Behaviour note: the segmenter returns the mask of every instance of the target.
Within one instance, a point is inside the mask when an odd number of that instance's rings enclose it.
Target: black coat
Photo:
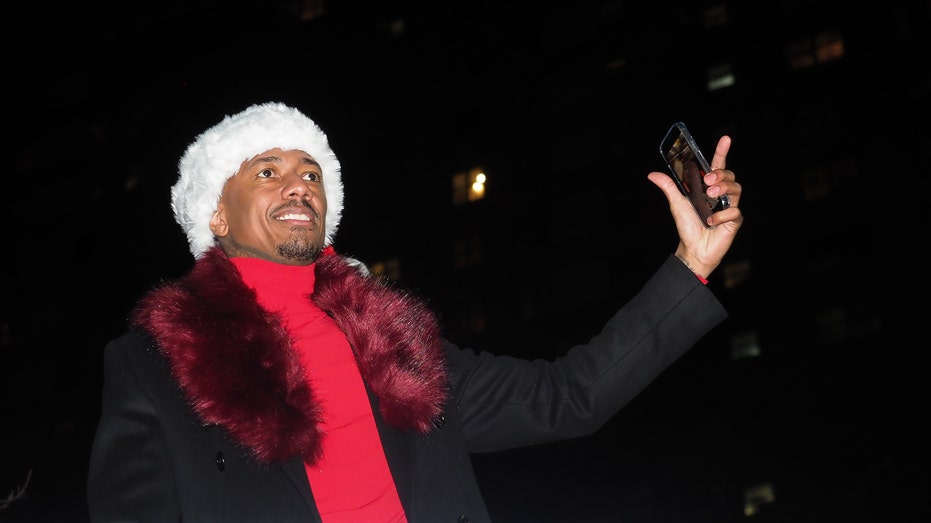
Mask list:
[[[385,454],[409,522],[481,522],[490,520],[470,463],[470,453],[495,451],[592,434],[727,315],[711,292],[677,258],[670,256],[637,294],[610,319],[599,334],[554,361],[523,360],[460,348],[440,338],[437,355],[446,372],[442,389],[424,382],[425,398],[441,389],[444,394],[437,410],[418,404],[409,420],[384,405],[392,400],[379,382],[378,367],[364,372]],[[278,443],[259,452],[241,432],[242,427],[210,416],[209,399],[221,404],[225,399],[197,396],[181,385],[192,379],[174,358],[157,340],[170,339],[139,327],[108,344],[105,350],[102,414],[92,451],[88,483],[88,498],[92,521],[297,522],[320,521],[302,462],[310,454],[295,452],[282,459],[267,459]],[[188,296],[199,296],[197,282],[189,279]],[[364,354],[351,335],[347,335],[357,354]],[[229,261],[212,261],[226,271]],[[198,376],[203,381],[224,376]],[[230,300],[242,298],[230,290]],[[235,421],[248,427],[250,419]]]

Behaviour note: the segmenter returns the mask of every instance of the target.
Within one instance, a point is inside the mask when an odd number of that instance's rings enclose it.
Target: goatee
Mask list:
[[[285,243],[278,245],[277,251],[280,256],[291,261],[301,263],[311,263],[316,260],[322,250],[322,246],[315,242],[300,238],[293,238]]]

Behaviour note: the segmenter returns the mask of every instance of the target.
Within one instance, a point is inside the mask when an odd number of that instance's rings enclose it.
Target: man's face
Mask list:
[[[243,163],[237,173],[226,182],[217,209],[210,222],[211,229],[228,256],[259,258],[290,265],[302,265],[312,263],[323,248],[325,232],[326,199],[321,168],[311,156],[300,150],[283,150],[276,148],[259,154]]]

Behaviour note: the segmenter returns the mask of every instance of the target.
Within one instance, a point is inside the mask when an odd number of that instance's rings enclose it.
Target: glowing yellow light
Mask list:
[[[485,188],[484,186],[487,180],[486,175],[481,168],[475,168],[470,171],[469,176],[471,183],[469,186],[468,197],[468,201],[472,202],[484,198]]]

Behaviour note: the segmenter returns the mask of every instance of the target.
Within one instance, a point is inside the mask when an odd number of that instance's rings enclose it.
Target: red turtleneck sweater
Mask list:
[[[261,307],[280,315],[293,339],[293,348],[298,351],[314,393],[323,410],[323,454],[316,464],[304,463],[315,501],[324,522],[405,522],[406,518],[384,455],[366,391],[353,354],[346,338],[331,318],[310,300],[315,281],[314,266],[289,266],[254,258],[232,258],[246,285],[255,290]]]

